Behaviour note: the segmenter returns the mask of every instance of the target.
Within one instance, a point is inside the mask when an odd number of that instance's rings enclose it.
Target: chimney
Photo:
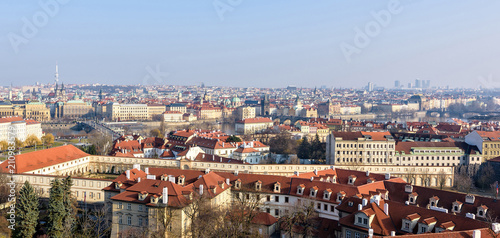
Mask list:
[[[229,185],[230,185],[230,179],[228,178],[226,178],[226,184]]]
[[[373,231],[374,233],[373,229],[369,229],[369,233],[368,231],[369,235],[369,238],[373,238]]]
[[[388,180],[390,179],[390,173],[386,173],[385,175],[385,179]]]
[[[199,194],[202,195],[203,195],[203,186],[201,183],[199,186]]]
[[[366,171],[366,177],[369,177],[370,173],[370,171]]]
[[[481,236],[481,231],[479,230],[474,230],[472,236],[472,238],[480,238]]]
[[[314,177],[311,177],[310,179],[311,183],[314,179]]]
[[[335,166],[330,166],[330,167],[334,172],[335,170]]]
[[[294,171],[294,175],[299,176],[300,172],[299,174],[299,171]]]
[[[391,236],[396,236],[396,232],[395,231],[391,231]]]
[[[138,182],[141,182],[141,177],[138,177]]]
[[[163,196],[162,194],[163,198],[163,204],[168,204],[168,189],[169,188],[165,187],[163,189]]]
[[[133,169],[136,169],[141,170],[140,165],[141,164],[133,164]]]
[[[146,167],[145,169],[145,173],[148,174],[149,174],[149,167]]]
[[[129,179],[130,179],[130,170],[126,170],[126,178]]]
[[[235,176],[238,176],[238,172],[239,174],[238,170],[235,170],[234,173]]]
[[[316,169],[314,169],[314,174],[317,175],[318,175],[318,170]]]
[[[407,205],[409,205],[409,201],[405,201],[405,205],[409,206]]]
[[[366,206],[367,204],[367,200],[368,199],[364,198],[362,200],[362,206]]]
[[[210,170],[208,167],[205,171],[205,174],[207,174],[211,171]]]
[[[362,210],[363,206],[362,204],[358,204],[358,211]]]
[[[384,213],[387,215],[389,215],[389,204],[385,203],[384,206]]]

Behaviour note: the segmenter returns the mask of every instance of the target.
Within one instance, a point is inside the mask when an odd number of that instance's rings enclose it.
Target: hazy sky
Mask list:
[[[60,80],[66,83],[162,84],[191,85],[203,82],[207,85],[254,87],[284,87],[291,85],[310,87],[325,85],[329,87],[362,87],[370,81],[380,86],[393,87],[395,79],[405,84],[417,78],[431,81],[432,86],[470,87],[500,85],[500,1],[372,1],[270,1],[266,0],[164,1],[41,0],[35,1],[3,0],[0,4],[0,53],[1,85],[15,85],[53,82],[56,60],[59,65]]]

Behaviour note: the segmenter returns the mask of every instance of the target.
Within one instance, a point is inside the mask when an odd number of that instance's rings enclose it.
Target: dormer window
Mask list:
[[[344,191],[341,191],[337,193],[337,202],[338,202],[340,203],[344,198],[346,194]]]
[[[449,222],[442,222],[440,226],[435,228],[435,232],[438,233],[442,232],[446,230],[453,230],[455,226],[455,223],[451,221],[447,221]]]
[[[362,226],[360,227],[365,227],[369,228],[369,219],[367,215],[361,212],[360,212],[356,214],[355,219],[355,225]]]
[[[482,205],[478,207],[477,214],[478,217],[485,218],[486,216],[486,215],[488,208],[486,205]]]
[[[331,200],[330,199],[332,193],[332,190],[330,189],[326,189],[324,192],[324,194],[323,199],[327,200]]]
[[[337,177],[338,176],[334,175],[331,180],[332,183],[337,183]]]
[[[412,192],[414,193],[409,194],[409,197],[408,202],[411,204],[416,204],[416,202],[418,195],[416,192]]]
[[[235,188],[237,189],[241,189],[241,179],[237,179],[235,182]]]
[[[217,187],[215,185],[211,185],[213,186],[210,186],[210,188],[215,195],[217,191],[216,190]]]
[[[163,174],[160,179],[163,181],[168,181],[168,175],[167,174]]]
[[[257,191],[261,191],[262,185],[262,183],[259,179],[255,184],[255,190]]]
[[[357,177],[354,175],[350,175],[348,180],[348,184],[353,185],[354,185],[354,183]]]
[[[460,213],[461,209],[463,203],[457,200],[456,201],[452,203],[452,212]]]
[[[119,182],[115,182],[115,189],[121,189],[119,188],[123,185],[122,182],[118,181]]]
[[[303,195],[304,189],[305,189],[305,185],[303,184],[299,184],[301,185],[297,186],[297,194],[299,195]]]
[[[185,176],[184,175],[180,175],[178,178],[177,184],[182,185],[184,185],[185,180]]]
[[[377,180],[373,178],[369,178],[367,181],[367,183],[372,183],[376,181]]]
[[[425,219],[420,223],[419,224],[418,232],[419,234],[422,233],[430,232],[432,231],[434,227],[437,222],[437,219],[434,217],[430,217]]]
[[[310,197],[316,197],[318,189],[317,185],[316,187],[315,185],[314,187],[310,189]]]
[[[140,201],[144,201],[144,200],[148,195],[149,194],[145,191],[143,191],[138,194],[138,198]]]
[[[473,204],[475,200],[475,196],[472,194],[467,194],[465,197],[465,202],[469,204]]]
[[[434,196],[430,198],[429,201],[429,205],[432,207],[437,207],[438,201],[439,201],[439,197],[435,196]]]
[[[277,181],[274,185],[274,190],[272,190],[276,193],[280,193],[281,191],[281,184],[278,182]]]
[[[412,193],[413,191],[413,186],[410,184],[406,184],[405,187],[405,192],[408,193]]]
[[[151,203],[155,203],[154,204],[158,203],[159,196],[156,194],[152,196],[151,199]]]
[[[412,233],[414,228],[421,217],[418,213],[414,213],[407,216],[403,219],[402,226],[402,230],[407,232]]]

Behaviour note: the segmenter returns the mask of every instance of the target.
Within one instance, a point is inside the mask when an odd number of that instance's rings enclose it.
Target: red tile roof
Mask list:
[[[82,151],[76,147],[72,145],[64,145],[66,146],[61,146],[27,153],[18,155],[15,156],[15,173],[23,173],[45,167],[62,163],[67,162],[88,156],[90,155]],[[0,164],[0,169],[4,172],[8,172],[8,162],[7,160]]]

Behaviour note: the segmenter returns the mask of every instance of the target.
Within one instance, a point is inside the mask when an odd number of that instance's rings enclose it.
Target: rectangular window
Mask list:
[[[123,215],[119,215],[119,224],[122,224],[123,223],[122,216]]]
[[[350,230],[346,230],[346,238],[351,238],[351,231]]]
[[[289,197],[286,196],[285,199],[285,203],[289,203]]]
[[[131,225],[132,221],[132,217],[130,216],[128,216],[127,219],[127,225]]]
[[[131,210],[131,203],[127,203],[127,210]]]
[[[355,238],[360,238],[360,234],[357,232],[355,232]]]
[[[122,209],[123,205],[122,207],[122,202],[119,202],[118,204],[118,208],[121,209]]]
[[[279,202],[280,200],[279,196],[275,196],[275,202]]]
[[[142,226],[143,222],[143,218],[141,217],[139,217],[139,226]]]
[[[275,216],[279,216],[279,209],[275,209]]]

